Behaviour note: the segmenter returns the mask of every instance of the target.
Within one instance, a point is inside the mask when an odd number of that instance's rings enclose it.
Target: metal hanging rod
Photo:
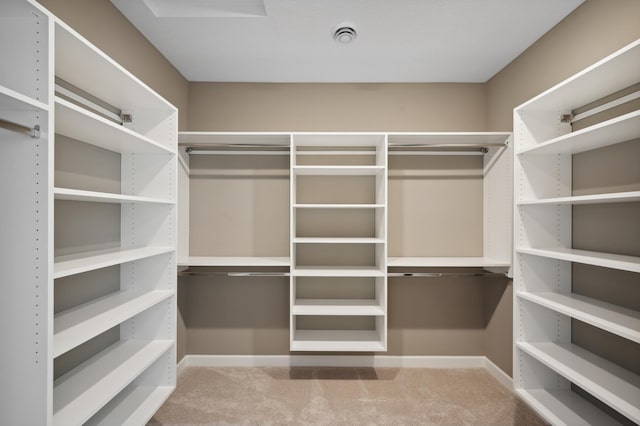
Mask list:
[[[35,139],[39,138],[41,134],[39,125],[35,125],[33,128],[2,119],[0,119],[0,127],[10,131],[22,134],[25,134]]]
[[[455,155],[463,156],[476,155],[482,156],[488,152],[488,148],[480,148],[473,150],[469,149],[465,150],[445,151],[447,150],[419,151],[395,151],[389,150],[388,153],[389,156],[431,156],[444,155],[448,156]]]
[[[193,155],[193,154],[202,155],[289,155],[290,149],[288,145],[274,144],[236,144],[232,143],[211,145],[207,144],[179,143],[179,146],[185,148],[186,153]]]
[[[120,125],[133,122],[133,115],[130,113],[125,113],[120,109],[83,90],[56,76],[55,81],[55,89],[56,95],[60,96],[89,110]]]
[[[490,142],[492,143],[474,144],[432,144],[410,143],[390,143],[388,147],[389,149],[389,155],[483,155],[489,152],[489,147],[503,147],[507,146],[507,142]]]
[[[411,272],[408,273],[396,272],[386,274],[389,277],[413,277],[436,278],[461,277],[491,277],[495,278],[502,277],[507,277],[507,273],[483,272],[470,272],[466,273],[462,272]]]
[[[435,149],[440,148],[479,148],[496,147],[500,147],[508,145],[506,142],[495,142],[468,144],[457,144],[459,143],[451,144],[441,144],[415,143],[411,143],[389,142],[389,149],[398,148],[423,148],[427,149],[431,148]]]
[[[561,121],[573,123],[618,106],[636,99],[640,98],[640,82],[633,85],[573,110],[571,114],[567,114],[563,117],[561,117]]]
[[[208,149],[231,148],[277,148],[289,150],[289,145],[277,144],[256,144],[234,143],[225,143],[207,144],[189,143],[185,142],[177,144],[181,147],[184,147],[188,149],[201,149],[205,150]]]
[[[187,148],[186,152],[191,155],[278,155],[282,156],[284,155],[288,156],[290,152],[286,151],[269,151],[249,150],[243,151],[221,150],[209,150],[203,151]]]
[[[178,272],[178,276],[216,276],[239,277],[287,277],[291,274],[287,272],[218,272],[212,271],[202,272],[198,272],[186,270],[184,271]]]

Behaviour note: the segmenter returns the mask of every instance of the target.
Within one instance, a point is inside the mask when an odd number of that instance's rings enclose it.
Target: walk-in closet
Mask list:
[[[223,1],[111,0],[4,0],[0,5],[0,244],[1,287],[0,310],[0,425],[368,424],[424,424],[631,425],[640,423],[640,6],[635,0],[516,0],[361,3],[352,0],[305,4],[282,0]]]

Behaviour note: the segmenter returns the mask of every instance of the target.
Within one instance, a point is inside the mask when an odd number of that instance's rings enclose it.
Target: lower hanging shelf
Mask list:
[[[129,426],[134,426],[146,424],[174,390],[174,386],[138,386],[130,385],[121,392],[85,424],[85,426],[108,426],[112,425]]]
[[[386,351],[385,345],[378,332],[374,330],[296,330],[292,341],[291,350],[296,351],[350,351],[354,352],[365,351]]]
[[[53,395],[53,425],[69,425],[82,424],[88,420],[173,346],[174,342],[170,340],[156,340],[152,341],[132,340],[124,340],[116,343],[55,380]]]
[[[592,425],[607,426],[619,425],[619,423],[611,417],[571,390],[524,389],[517,389],[516,391],[520,397],[528,403],[544,416],[546,420],[553,424],[564,424],[573,426]]]

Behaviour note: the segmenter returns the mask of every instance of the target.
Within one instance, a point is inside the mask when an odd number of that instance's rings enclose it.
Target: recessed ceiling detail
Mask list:
[[[264,17],[267,15],[265,6],[263,0],[184,0],[180,1],[170,0],[142,0],[156,18],[226,18],[249,17]]]
[[[110,0],[189,81],[255,82],[485,82],[494,75],[581,4],[583,0],[311,0]],[[357,22],[358,40],[347,47],[331,40],[336,23]]]

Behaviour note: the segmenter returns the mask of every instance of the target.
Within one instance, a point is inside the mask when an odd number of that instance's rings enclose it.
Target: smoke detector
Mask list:
[[[333,37],[335,41],[341,44],[348,44],[354,41],[357,37],[357,33],[355,27],[349,24],[342,24],[337,26],[333,33]]]

